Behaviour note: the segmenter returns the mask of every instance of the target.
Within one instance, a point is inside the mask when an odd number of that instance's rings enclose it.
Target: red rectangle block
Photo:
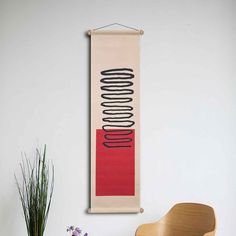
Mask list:
[[[126,138],[129,142],[123,144],[128,146],[130,147],[108,147],[104,145],[104,141],[106,145],[105,134],[113,134],[98,128],[96,131],[96,196],[135,196],[135,135],[135,131],[133,128],[131,134],[127,135],[122,135],[122,138]],[[117,145],[122,145],[122,144],[117,142]],[[131,129],[127,129],[127,131],[131,131]],[[116,142],[112,140],[111,142]],[[111,146],[115,146],[114,144]]]

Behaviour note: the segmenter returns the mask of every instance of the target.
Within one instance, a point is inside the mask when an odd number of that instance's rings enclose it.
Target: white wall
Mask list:
[[[91,236],[133,236],[137,226],[142,223],[159,219],[174,203],[185,201],[201,202],[212,205],[216,211],[218,222],[217,236],[229,236],[236,235],[235,223],[236,215],[236,175],[235,171],[236,139],[236,94],[235,59],[236,23],[235,18],[236,2],[228,0],[155,0],[83,1],[67,0],[51,1],[1,0],[0,11],[1,40],[0,49],[1,65],[0,74],[0,235],[26,236],[25,226],[13,176],[19,169],[21,151],[26,151],[30,157],[37,145],[46,143],[48,147],[48,156],[54,161],[56,173],[56,182],[53,202],[45,235],[66,235],[65,227],[70,224],[76,224],[89,231]],[[88,114],[89,102],[88,54],[89,40],[85,35],[86,30],[117,22],[144,29],[145,33],[142,38],[141,77],[141,182],[142,206],[145,210],[145,214],[133,215],[89,215],[85,213],[88,206],[88,163]]]

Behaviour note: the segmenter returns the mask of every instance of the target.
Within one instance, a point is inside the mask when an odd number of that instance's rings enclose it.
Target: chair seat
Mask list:
[[[213,208],[209,206],[201,204],[195,203],[181,203],[175,205],[162,219],[154,223],[144,224],[138,227],[136,232],[136,236],[215,236],[215,216]]]

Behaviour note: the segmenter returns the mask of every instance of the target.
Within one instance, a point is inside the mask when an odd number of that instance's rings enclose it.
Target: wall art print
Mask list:
[[[90,213],[131,213],[140,212],[140,195],[139,160],[140,156],[139,143],[139,79],[140,53],[140,32],[133,31],[129,30],[125,31],[106,31],[91,31],[91,131],[91,182]]]

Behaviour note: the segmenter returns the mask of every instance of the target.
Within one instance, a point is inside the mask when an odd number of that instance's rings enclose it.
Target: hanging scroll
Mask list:
[[[90,31],[91,41],[91,192],[89,213],[131,213],[140,212],[140,161],[139,126],[139,78],[140,56],[140,31],[106,31]]]

